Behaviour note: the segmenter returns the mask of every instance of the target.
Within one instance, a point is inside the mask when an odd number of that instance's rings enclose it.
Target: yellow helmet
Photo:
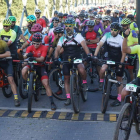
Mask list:
[[[10,26],[12,23],[10,19],[4,19],[3,24],[5,26]]]

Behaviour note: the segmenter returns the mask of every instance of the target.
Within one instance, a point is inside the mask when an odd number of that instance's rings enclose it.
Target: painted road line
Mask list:
[[[104,114],[97,114],[97,121],[103,121],[104,119]]]
[[[46,116],[46,118],[50,118],[50,120],[53,116],[55,112],[53,111],[49,111]]]
[[[68,113],[65,112],[61,112],[58,118],[58,119],[62,119],[62,120],[66,118],[66,114]]]
[[[0,116],[1,116],[8,110],[0,110]]]
[[[110,115],[109,120],[112,121],[116,121],[117,119],[116,114],[110,114],[109,117]]]
[[[75,114],[73,113],[71,120],[78,120],[79,114]]]
[[[86,121],[87,120],[91,120],[91,113],[85,113],[84,119],[82,119]]]
[[[11,111],[8,115],[8,117],[14,117],[15,115],[18,111],[16,110]]]
[[[27,112],[29,111],[24,111],[21,115],[21,117],[27,117],[29,113]]]
[[[34,115],[33,114],[33,118],[39,118],[42,112],[43,111],[36,111]]]

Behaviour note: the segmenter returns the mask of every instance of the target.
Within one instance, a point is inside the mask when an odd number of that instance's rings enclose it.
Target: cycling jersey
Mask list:
[[[32,52],[33,53],[33,57],[37,57],[38,58],[42,56],[45,58],[47,54],[48,48],[47,46],[41,45],[40,46],[40,47],[36,49],[34,46],[35,45],[32,45],[27,48],[26,53]]]
[[[139,59],[139,63],[140,61],[140,45],[136,45],[132,47],[130,47],[131,51],[131,54],[137,54]],[[139,77],[140,79],[140,67],[137,75],[137,77]]]
[[[55,37],[54,34],[53,30],[54,32],[54,28],[53,28],[49,30],[48,36],[51,37],[52,37],[52,41],[50,42],[53,42]]]
[[[134,22],[133,21],[130,25],[130,29],[132,30],[139,31],[137,24]]]
[[[109,59],[111,59],[111,60],[116,62],[120,62],[122,55],[121,49],[123,40],[123,37],[120,35],[119,34],[115,37],[114,38],[111,34],[111,32],[109,32],[105,34],[100,41],[104,43],[106,43],[106,47],[108,54]]]
[[[10,26],[12,27],[10,28],[16,32],[16,39],[17,41],[22,33],[21,28],[19,26],[15,25],[16,26]]]
[[[110,24],[104,31],[102,35],[103,37],[104,35],[104,34],[111,31],[110,28]]]
[[[44,19],[40,18],[41,19],[37,19],[36,23],[40,24],[43,28],[46,28],[46,23]]]
[[[17,47],[16,36],[16,32],[13,30],[11,28],[9,32],[7,32],[3,29],[1,30],[0,31],[0,35],[1,39],[5,41],[6,42],[11,42],[12,43],[9,47],[11,54],[14,54],[16,56],[13,56],[13,59],[17,59]]]
[[[90,31],[86,32],[85,36],[87,41],[88,40],[95,40],[95,39],[100,37],[100,34],[99,33],[94,31],[90,32],[88,32]],[[97,47],[97,43],[93,43],[95,44],[88,44],[87,46],[90,48],[96,48]]]
[[[0,40],[0,54],[2,54],[6,52],[6,51],[10,51],[8,47],[6,42],[2,40]]]
[[[100,23],[95,25],[94,28],[95,33],[96,31],[97,33],[98,31],[101,35],[104,31],[101,21]],[[100,28],[101,31],[100,33],[99,30]]]

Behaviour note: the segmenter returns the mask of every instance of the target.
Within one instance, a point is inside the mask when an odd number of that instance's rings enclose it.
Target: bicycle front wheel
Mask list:
[[[29,77],[29,81],[28,94],[28,112],[30,113],[31,112],[32,104],[32,98],[34,90],[33,89],[33,75],[34,77],[33,73],[30,73]]]
[[[101,108],[101,112],[104,113],[106,112],[107,107],[109,99],[110,92],[111,88],[111,82],[109,82],[109,79],[111,79],[111,75],[109,75],[105,77],[103,88],[102,101]]]
[[[117,123],[116,128],[114,134],[114,139],[112,140],[128,140],[129,138],[130,133],[131,131],[131,127],[133,122],[132,113],[133,113],[131,104],[129,103],[125,103],[120,112]]]
[[[80,111],[80,97],[78,89],[78,87],[77,83],[78,85],[77,80],[76,74],[72,74],[70,77],[70,93],[73,107],[73,109],[75,113],[79,113]]]

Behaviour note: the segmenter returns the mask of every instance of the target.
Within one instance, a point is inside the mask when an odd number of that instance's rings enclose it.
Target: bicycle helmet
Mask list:
[[[35,22],[36,21],[36,17],[34,15],[30,15],[28,16],[27,17],[27,22]]]
[[[101,19],[104,21],[111,21],[111,17],[110,16],[106,16]]]
[[[58,17],[63,17],[63,13],[58,13]]]
[[[42,37],[41,33],[37,32],[38,33],[34,33],[32,39],[32,41],[37,42],[42,42]]]
[[[53,13],[58,15],[58,11],[53,11],[55,12]]]
[[[59,22],[59,18],[55,17],[52,19],[52,22],[56,21]]]
[[[9,16],[9,19],[12,21],[16,21],[16,17],[14,16]]]
[[[70,17],[66,19],[64,24],[73,24],[74,25],[75,24],[75,20],[71,17]]]
[[[132,20],[134,20],[134,15],[130,14],[126,17]]]
[[[88,17],[88,13],[86,13],[85,16],[86,20]]]
[[[85,15],[84,13],[80,13],[79,16],[79,17],[83,17],[84,19]]]
[[[119,14],[119,10],[114,10],[114,14],[115,13]]]
[[[43,28],[42,27],[41,25],[37,23],[38,24],[33,25],[33,27],[31,29],[32,32],[41,32]]]
[[[121,25],[127,25],[131,24],[131,22],[129,18],[124,18],[123,20],[122,18]]]
[[[35,13],[41,13],[41,10],[39,9],[35,9]]]
[[[56,27],[53,32],[56,33],[64,33],[64,28],[62,27]]]
[[[10,19],[4,19],[3,24],[5,26],[10,26],[12,23]]]
[[[102,19],[102,16],[99,14],[95,16],[95,19]]]
[[[97,12],[93,12],[94,16],[98,15],[97,14]]]
[[[112,24],[111,22],[110,28],[114,29],[121,30],[121,27],[119,23],[117,22],[113,22]]]
[[[106,12],[106,14],[110,14],[111,12],[112,11],[108,9]]]
[[[94,26],[95,24],[93,20],[88,20],[90,21],[87,21],[86,25],[89,26]]]
[[[125,17],[125,14],[121,14],[120,16],[121,18]]]
[[[67,17],[68,15],[69,14],[65,13],[64,12],[63,17]]]

